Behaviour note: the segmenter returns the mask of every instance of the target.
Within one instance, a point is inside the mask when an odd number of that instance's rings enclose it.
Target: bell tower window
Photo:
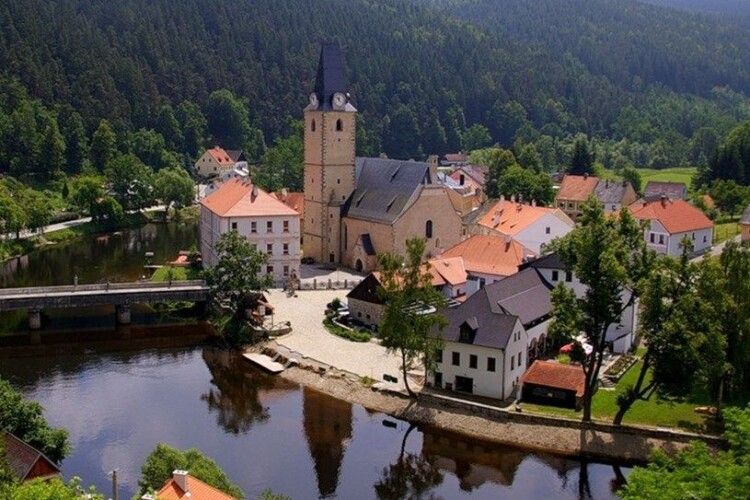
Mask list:
[[[341,119],[337,119],[336,124],[336,131],[343,131],[343,123]]]
[[[433,223],[431,220],[427,220],[425,226],[425,236],[428,240],[432,238],[433,230]]]
[[[311,122],[311,131],[314,132],[316,131],[316,121],[313,119]]]

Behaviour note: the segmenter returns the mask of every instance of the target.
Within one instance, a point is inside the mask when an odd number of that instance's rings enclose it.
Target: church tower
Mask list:
[[[335,264],[341,262],[341,207],[355,188],[355,122],[356,110],[349,101],[344,60],[341,48],[337,43],[324,43],[321,50],[314,91],[309,95],[309,103],[304,112],[304,195],[305,199],[303,253],[305,257],[312,257],[316,262]]]

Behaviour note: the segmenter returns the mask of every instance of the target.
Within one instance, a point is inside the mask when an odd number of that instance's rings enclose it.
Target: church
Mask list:
[[[343,265],[365,273],[377,268],[377,253],[389,252],[405,255],[406,240],[412,237],[422,237],[427,241],[425,258],[438,255],[462,240],[462,225],[460,215],[452,203],[448,188],[438,180],[436,164],[413,161],[356,157],[356,109],[350,101],[343,52],[337,43],[327,43],[322,46],[315,84],[304,112],[304,256],[320,264]]]

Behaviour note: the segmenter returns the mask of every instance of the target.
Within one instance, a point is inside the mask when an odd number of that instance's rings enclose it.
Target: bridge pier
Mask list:
[[[117,305],[116,308],[116,314],[117,324],[122,325],[129,325],[131,322],[131,313],[129,305]]]
[[[38,309],[28,309],[28,326],[29,330],[39,330],[41,327],[41,311]]]

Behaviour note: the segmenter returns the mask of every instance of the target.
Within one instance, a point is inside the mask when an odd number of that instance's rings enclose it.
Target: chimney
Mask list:
[[[173,480],[182,491],[186,493],[190,493],[187,479],[188,477],[188,471],[182,470],[173,470]]]
[[[282,188],[281,190],[281,194],[283,198],[286,198],[288,195],[288,189],[286,188]]]
[[[500,196],[500,200],[501,202],[505,201],[505,196],[501,194]]]
[[[583,179],[588,179],[589,174],[587,172],[585,173],[584,173],[583,177],[585,178]]]
[[[507,246],[508,245],[511,243],[512,239],[510,235],[506,234],[504,236],[504,240]]]
[[[663,207],[666,207],[667,203],[667,196],[664,194],[662,194],[661,197],[661,203]]]
[[[510,198],[510,200],[513,204],[515,201],[515,195],[511,195]]]
[[[532,199],[531,204],[532,207],[536,207],[536,200],[534,199]]]
[[[257,185],[253,184],[251,193],[253,198],[257,198],[258,194],[258,189]]]

